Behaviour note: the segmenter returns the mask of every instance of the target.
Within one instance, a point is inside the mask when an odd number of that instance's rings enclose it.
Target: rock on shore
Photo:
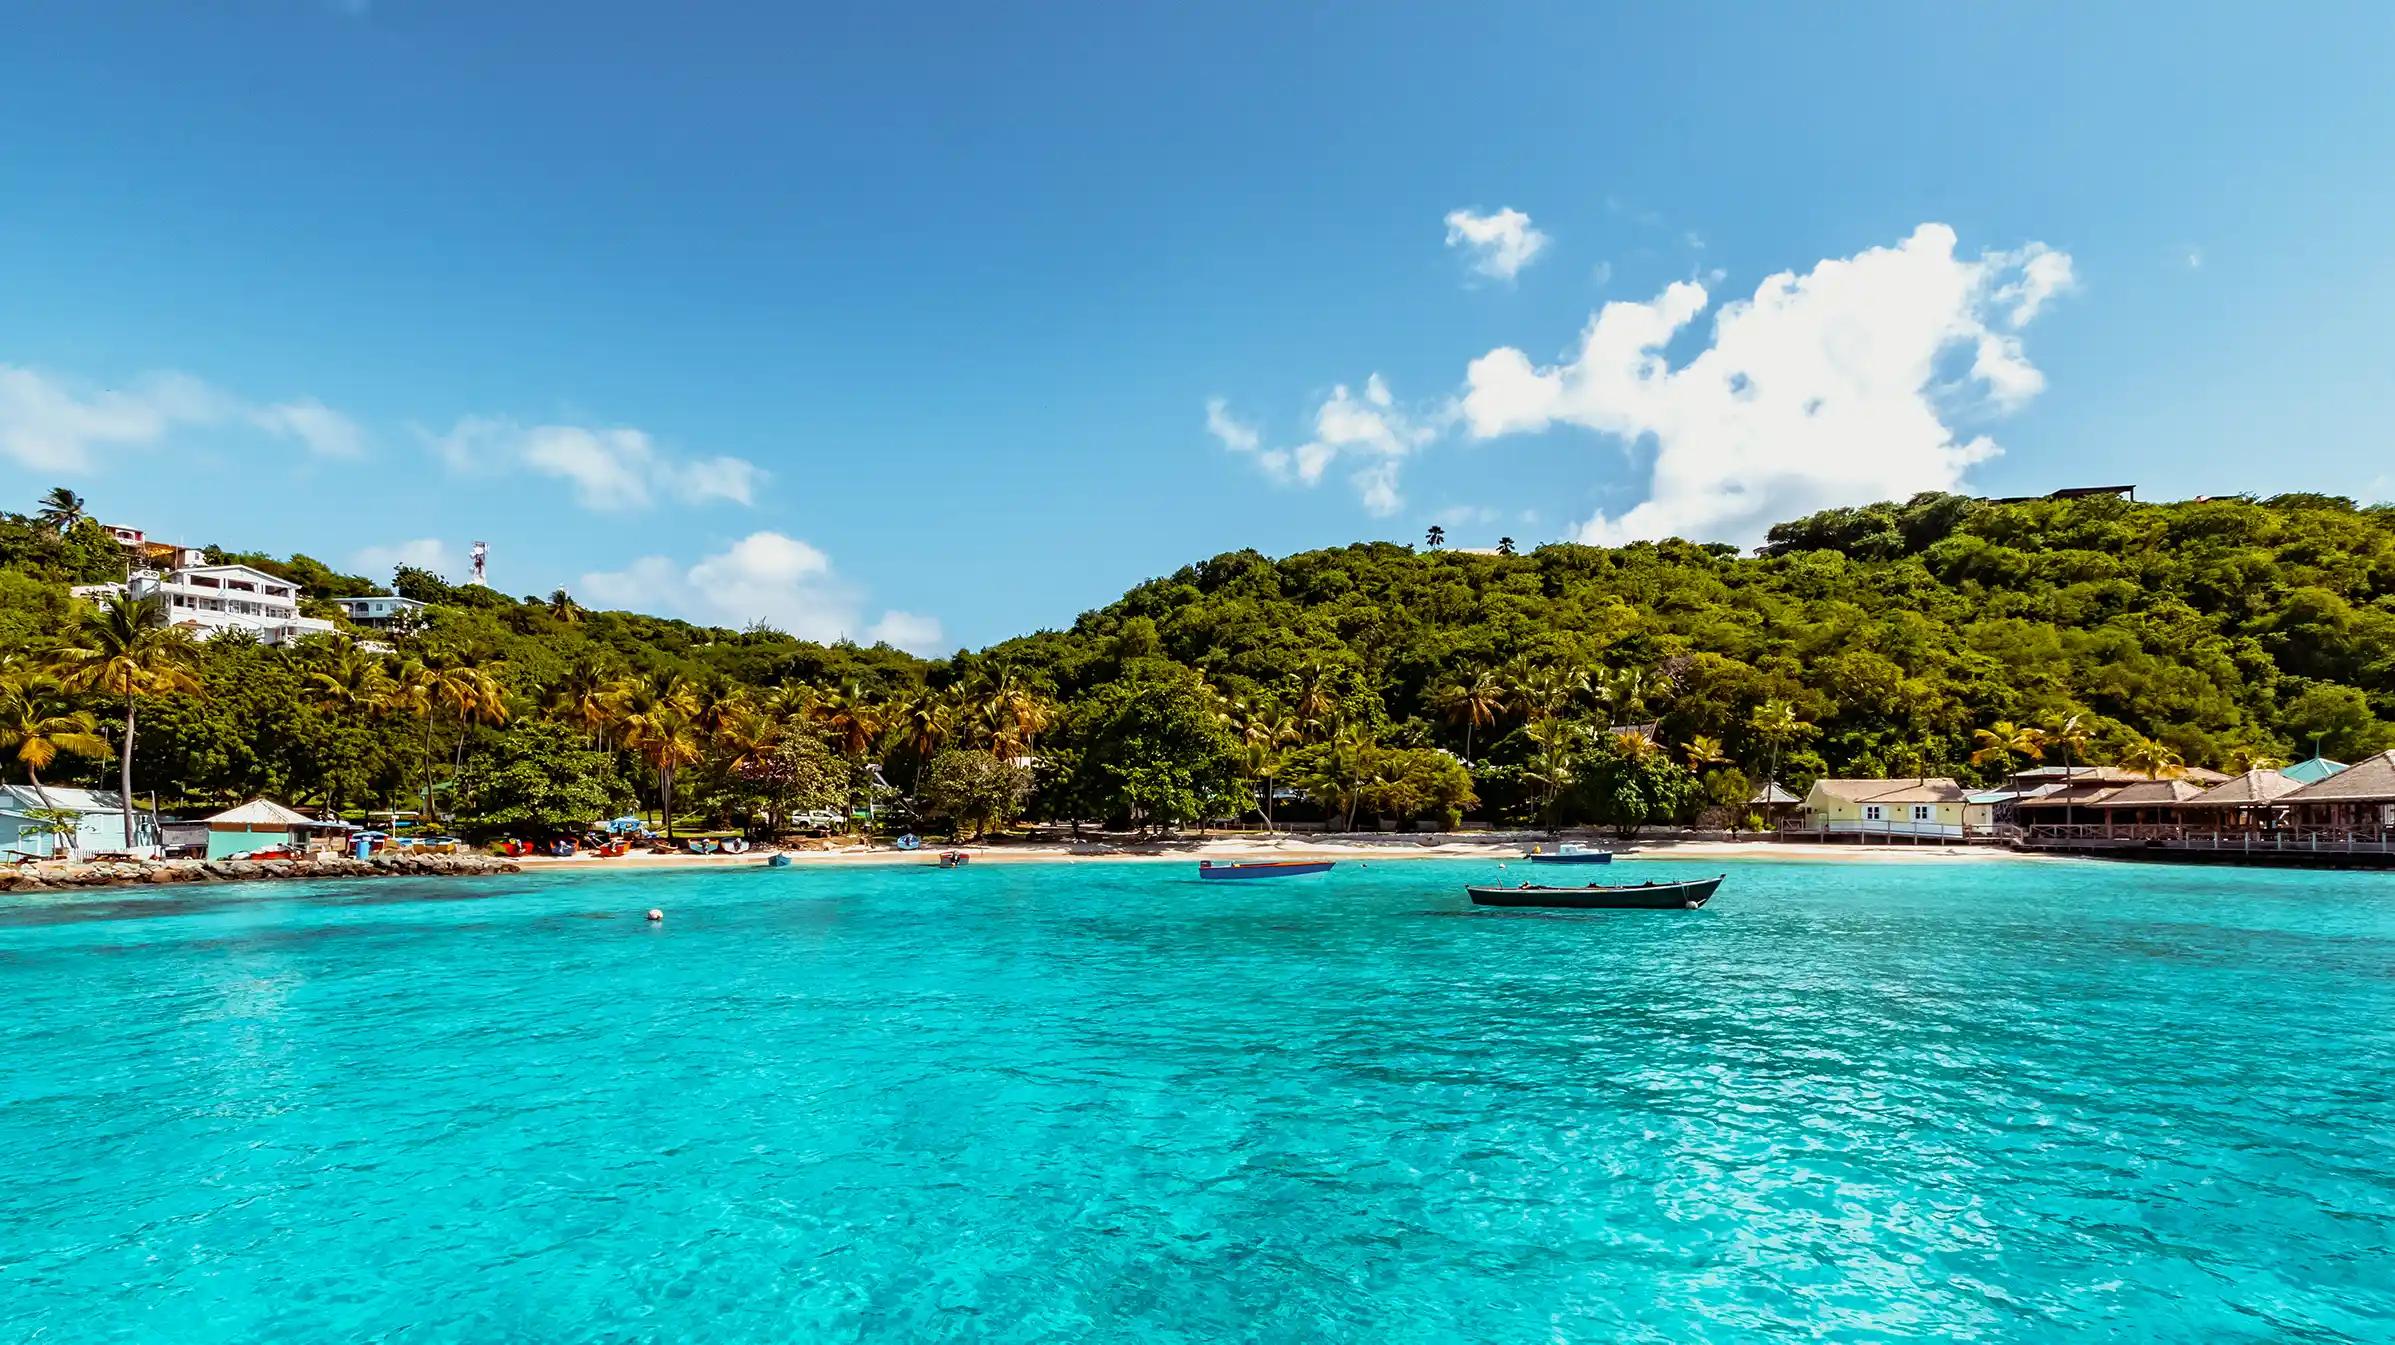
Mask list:
[[[283,860],[162,860],[115,862],[55,863],[0,869],[0,892],[39,892],[111,886],[234,882],[256,880],[354,878],[405,876],[472,876],[520,872],[521,865],[512,860],[477,854],[386,854],[368,859],[329,855]]]

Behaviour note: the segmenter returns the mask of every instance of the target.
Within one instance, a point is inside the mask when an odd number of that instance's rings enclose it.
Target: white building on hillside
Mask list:
[[[138,572],[122,585],[87,585],[74,588],[75,595],[96,600],[123,591],[138,599],[156,594],[166,600],[170,621],[191,631],[196,638],[207,639],[224,630],[248,630],[265,644],[281,644],[311,634],[330,634],[335,628],[331,622],[299,614],[297,590],[290,582],[247,566],[198,564],[157,572]]]
[[[426,607],[421,601],[395,595],[372,595],[361,597],[339,597],[330,600],[342,608],[348,619],[356,626],[372,629],[388,629],[396,625],[419,622]]]

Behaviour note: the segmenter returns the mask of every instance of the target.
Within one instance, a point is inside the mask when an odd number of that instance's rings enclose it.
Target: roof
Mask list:
[[[2283,767],[2279,773],[2299,784],[2313,784],[2348,769],[2347,764],[2316,755],[2310,759]]]
[[[2075,785],[2085,782],[2099,782],[2117,784],[2145,781],[2150,778],[2142,772],[2117,765],[2094,765],[2080,764],[2069,767],[2049,766],[2032,768],[2013,772],[2011,778],[2015,780],[2064,781]],[[2184,766],[2177,777],[2207,784],[2220,783],[2230,778],[2226,773],[2199,766]]]
[[[1813,789],[1845,802],[1962,802],[1965,796],[1959,785],[1950,777],[1927,777],[1922,778],[1824,778],[1815,780]]]
[[[41,794],[28,785],[0,785],[0,809],[19,811],[46,807],[87,812],[120,813],[124,806],[117,793],[55,786],[44,786],[49,802],[44,804]]]
[[[2171,806],[2185,803],[2207,792],[2205,784],[2184,777],[2175,777],[2158,780],[2143,780],[2118,787],[2105,797],[2088,801],[2094,806],[2107,808],[2149,806]]]
[[[260,798],[208,817],[205,821],[212,825],[249,826],[276,826],[285,827],[318,825],[313,819],[268,799]]]
[[[2272,802],[2301,788],[2301,784],[2275,770],[2257,769],[2213,787],[2187,802],[2189,807],[2225,807],[2248,806]]]
[[[2351,765],[2343,771],[2283,796],[2282,801],[2289,804],[2335,803],[2361,802],[2368,803],[2395,802],[2395,749],[2375,754]]]
[[[1769,782],[1748,801],[1749,804],[1766,805],[1786,805],[1799,803],[1800,799],[1775,782]]]

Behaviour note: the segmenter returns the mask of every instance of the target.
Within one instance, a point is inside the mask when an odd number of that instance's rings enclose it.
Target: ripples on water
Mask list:
[[[1418,862],[1274,883],[1199,885],[1181,865],[789,870],[349,885],[0,905],[0,1340],[1037,1340],[1667,1341],[1832,1338],[2385,1340],[2395,1336],[2395,876],[2252,873],[2089,865],[1743,865],[1701,913],[1473,914],[1459,890],[1495,866]]]

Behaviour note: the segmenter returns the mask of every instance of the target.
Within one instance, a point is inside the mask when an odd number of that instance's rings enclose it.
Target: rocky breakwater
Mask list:
[[[330,855],[281,860],[183,860],[56,862],[0,868],[0,892],[32,893],[125,885],[162,885],[270,880],[434,876],[476,876],[519,872],[521,866],[513,860],[484,855],[387,854],[367,859]]]

